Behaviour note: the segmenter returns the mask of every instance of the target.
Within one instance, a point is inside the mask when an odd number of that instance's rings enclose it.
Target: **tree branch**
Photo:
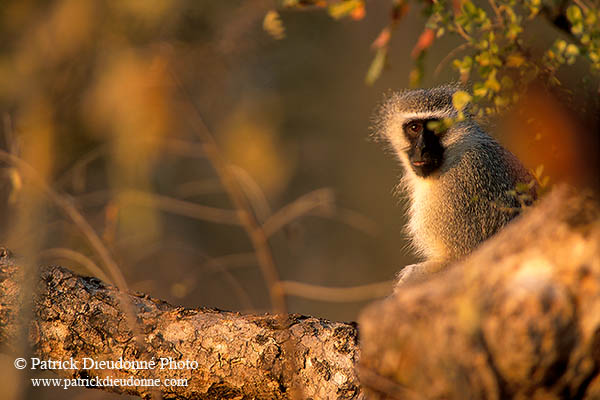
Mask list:
[[[187,386],[132,387],[118,386],[103,388],[111,391],[136,395],[147,398],[159,393],[165,398],[206,399],[227,398],[290,399],[293,385],[300,385],[305,396],[322,399],[359,398],[360,390],[354,367],[357,360],[357,331],[354,325],[295,315],[288,317],[289,325],[281,328],[281,319],[271,315],[247,315],[211,309],[183,309],[139,293],[126,296],[137,316],[138,330],[144,337],[136,341],[122,310],[117,289],[94,278],[81,277],[59,267],[45,267],[41,271],[30,336],[36,356],[42,360],[79,360],[77,370],[55,370],[65,378],[79,379],[129,379],[187,379]],[[5,346],[15,341],[18,330],[19,317],[21,268],[5,256],[0,264],[0,343]],[[156,368],[137,369],[140,365],[119,369],[84,368],[85,357],[97,361],[156,361]],[[180,362],[181,369],[160,368],[161,358],[169,367],[168,361]],[[291,365],[302,366],[293,371]]]
[[[369,399],[479,399],[566,398],[591,399],[600,398],[600,214],[597,204],[588,198],[561,188],[552,192],[538,204],[463,261],[425,282],[400,288],[395,295],[368,307],[359,320],[361,332],[361,353],[360,368],[370,373],[360,377]],[[391,386],[378,384],[377,379],[386,380],[397,387],[393,391],[381,389]],[[405,393],[398,397],[398,387]]]

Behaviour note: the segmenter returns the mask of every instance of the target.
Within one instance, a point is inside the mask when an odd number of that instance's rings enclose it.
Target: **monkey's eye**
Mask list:
[[[411,135],[417,136],[421,134],[423,130],[423,123],[421,122],[410,122],[406,127],[407,132]]]

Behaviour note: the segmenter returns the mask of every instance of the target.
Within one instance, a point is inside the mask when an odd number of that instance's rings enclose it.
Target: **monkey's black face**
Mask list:
[[[440,134],[427,127],[428,123],[438,121],[430,119],[431,120],[413,120],[409,121],[403,125],[404,134],[410,144],[407,153],[409,160],[414,171],[419,177],[427,177],[436,171],[441,165],[443,160],[444,150],[440,142]]]

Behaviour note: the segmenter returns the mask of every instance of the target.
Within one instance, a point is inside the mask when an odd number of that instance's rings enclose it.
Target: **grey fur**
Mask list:
[[[520,212],[521,205],[517,198],[507,192],[515,189],[518,183],[530,183],[533,178],[515,156],[503,147],[480,127],[467,112],[464,120],[453,125],[442,135],[440,141],[444,149],[444,157],[439,170],[424,179],[415,174],[405,153],[409,145],[402,131],[402,125],[415,115],[419,117],[454,118],[457,114],[452,104],[452,96],[460,87],[454,84],[435,88],[405,91],[391,95],[381,108],[376,128],[381,136],[389,143],[401,162],[405,171],[401,186],[407,194],[410,202],[408,230],[416,251],[427,259],[426,263],[411,266],[406,270],[436,270],[467,255],[482,242],[497,232]],[[405,275],[400,280],[407,280]]]

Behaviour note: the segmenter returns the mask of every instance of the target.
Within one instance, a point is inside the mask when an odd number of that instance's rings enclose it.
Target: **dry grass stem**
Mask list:
[[[239,213],[240,220],[249,237],[256,252],[257,259],[268,288],[272,306],[275,312],[283,316],[287,314],[287,308],[284,295],[280,289],[278,283],[280,279],[268,241],[268,237],[253,212],[250,203],[245,195],[237,178],[231,171],[228,164],[222,156],[212,135],[199,112],[176,76],[172,74],[174,81],[186,97],[187,101],[183,101],[182,105],[190,119],[194,131],[201,139],[206,157],[211,163],[230,198]]]
[[[281,281],[280,284],[283,292],[288,295],[314,300],[330,302],[352,302],[369,300],[385,297],[392,293],[393,281],[387,281],[364,285],[348,287],[329,287],[293,281]]]
[[[123,200],[141,206],[157,208],[167,212],[192,218],[221,224],[236,225],[241,224],[238,211],[217,208],[198,204],[161,195],[139,191],[128,190],[123,192]]]
[[[73,187],[76,191],[84,191],[85,175],[85,169],[89,164],[103,156],[108,151],[108,146],[103,145],[98,147],[97,147],[87,153],[79,159],[55,181],[54,186],[62,188],[70,180]]]
[[[267,199],[260,187],[252,177],[245,169],[237,166],[231,166],[230,169],[235,175],[241,187],[244,191],[259,221],[263,222],[270,216],[272,212]]]
[[[351,227],[368,235],[372,236],[376,236],[380,231],[379,227],[375,221],[354,210],[343,208],[338,207],[336,210],[336,218],[341,222]],[[327,214],[325,217],[329,217]]]
[[[245,253],[231,254],[223,256],[211,258],[205,261],[202,265],[205,268],[209,268],[218,271],[225,269],[237,268],[250,265],[256,263],[256,257],[255,253],[247,252],[249,253]]]
[[[264,232],[269,237],[294,220],[298,218],[318,210],[331,216],[334,211],[334,198],[333,191],[328,188],[322,188],[308,193],[302,196],[278,210],[271,217],[267,219],[263,225]]]
[[[127,321],[133,332],[135,339],[138,344],[143,345],[140,341],[142,336],[136,321],[132,306],[126,299],[126,295],[128,291],[128,287],[123,274],[98,235],[88,222],[67,197],[60,194],[48,185],[32,166],[18,157],[3,150],[0,150],[0,160],[12,165],[31,180],[33,184],[40,188],[45,194],[73,223],[87,240],[90,245],[100,258],[107,269],[113,281],[119,289],[121,294],[120,300],[126,313]]]
[[[10,164],[19,169],[22,173],[30,178],[48,197],[75,225],[87,240],[91,246],[101,259],[119,289],[123,291],[127,291],[127,285],[123,275],[107,249],[102,242],[100,238],[91,226],[83,216],[67,198],[56,191],[46,184],[36,171],[27,163],[18,157],[0,149],[0,160]]]
[[[202,195],[217,193],[222,192],[222,186],[218,180],[214,179],[204,179],[200,180],[195,180],[183,183],[177,186],[175,190],[175,194],[180,198],[187,198]]]
[[[81,253],[67,248],[52,248],[50,249],[46,249],[40,252],[40,257],[53,260],[60,259],[65,259],[73,261],[81,265],[90,273],[107,283],[114,284],[114,283],[95,262],[88,257]]]

